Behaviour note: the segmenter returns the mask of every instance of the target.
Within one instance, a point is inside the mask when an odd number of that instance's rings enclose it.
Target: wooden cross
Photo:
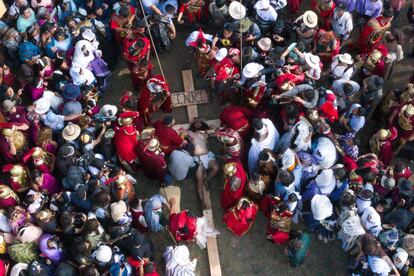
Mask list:
[[[204,104],[209,103],[208,91],[202,90],[194,90],[194,85],[193,81],[192,70],[184,70],[182,73],[185,92],[172,93],[173,103],[174,107],[181,106],[187,106],[189,122],[192,122],[194,118],[198,117],[198,113],[197,104]],[[210,276],[222,276],[216,237],[208,237],[207,243],[207,247],[210,269]],[[214,228],[213,213],[211,207],[211,203],[210,192],[206,189],[203,200],[207,208],[203,212],[204,217],[206,218],[209,226]],[[205,122],[212,128],[218,127],[220,124],[220,120],[212,120]],[[189,124],[182,125],[178,125],[173,128],[177,129],[188,129]]]

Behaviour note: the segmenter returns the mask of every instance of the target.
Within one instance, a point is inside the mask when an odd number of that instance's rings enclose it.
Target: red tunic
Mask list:
[[[236,161],[236,168],[237,170],[235,174],[231,177],[226,177],[225,182],[224,189],[222,193],[221,194],[221,203],[223,208],[227,209],[235,205],[244,194],[245,186],[247,180],[247,176],[243,166],[240,161]],[[234,192],[231,188],[231,184],[232,178],[235,178],[240,180],[240,187],[235,191]]]
[[[255,219],[258,211],[258,206],[254,203],[244,210],[242,209],[239,210],[235,207],[228,210],[224,215],[223,220],[229,230],[237,236],[241,236],[245,234],[249,230]]]
[[[216,75],[215,78],[216,81],[225,81],[231,78],[235,78],[238,79],[240,75],[240,72],[237,66],[235,66],[233,62],[229,57],[225,57],[222,61],[213,63],[213,68]]]
[[[382,19],[383,17],[382,16],[378,16],[378,17],[370,19],[365,25],[360,34],[359,41],[359,47],[360,53],[367,53],[373,50],[379,44],[382,39],[385,32],[380,32],[380,29],[385,27],[388,23],[384,25],[381,24]]]
[[[167,83],[164,82],[163,89],[166,94],[165,100],[160,104],[158,104],[153,101],[154,99],[146,85],[144,87],[141,91],[140,96],[138,100],[138,109],[139,113],[143,115],[146,125],[150,125],[151,121],[151,116],[152,112],[157,111],[161,111],[167,113],[172,113],[172,101],[169,88]],[[165,81],[163,77],[158,75],[151,77],[161,81]]]
[[[148,226],[143,225],[139,220],[141,216],[145,218],[144,212],[141,208],[141,210],[135,210],[131,208],[132,224],[133,227],[139,231],[139,232],[144,233],[148,231]]]
[[[146,176],[152,179],[157,179],[161,182],[163,182],[166,171],[167,166],[165,158],[162,152],[157,153],[156,151],[151,151],[146,148],[146,141],[141,140],[138,145],[138,154],[140,161],[140,163]]]
[[[233,105],[227,107],[223,109],[222,113],[220,115],[220,120],[222,125],[228,128],[230,128],[238,132],[243,139],[246,138],[250,131],[249,117],[251,117],[251,111],[245,107]]]
[[[158,121],[153,125],[155,129],[155,134],[159,141],[161,150],[167,155],[172,153],[171,152],[173,151],[180,148],[183,142],[183,138],[179,136],[177,132],[172,128],[167,126],[161,121]]]
[[[170,215],[169,228],[170,231],[176,241],[176,242],[185,241],[190,241],[194,240],[196,233],[197,228],[196,227],[196,222],[197,218],[188,215],[188,211],[184,210],[179,213]],[[186,226],[188,230],[186,234],[183,234],[178,230]]]
[[[139,143],[137,135],[138,133],[134,125],[128,125],[124,126],[118,126],[114,127],[115,135],[113,139],[115,148],[116,148],[117,154],[120,159],[130,164],[136,160],[138,156],[137,151],[138,143]]]

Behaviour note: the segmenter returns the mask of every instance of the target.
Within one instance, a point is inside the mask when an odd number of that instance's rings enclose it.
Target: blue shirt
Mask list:
[[[369,0],[357,0],[356,4],[356,8],[357,12],[361,15],[364,15],[372,18],[380,15],[382,11],[383,5],[382,1],[380,0],[375,1]]]
[[[25,41],[19,45],[18,50],[19,60],[23,63],[30,60],[34,57],[41,54],[40,48],[36,46],[36,45],[29,41]]]

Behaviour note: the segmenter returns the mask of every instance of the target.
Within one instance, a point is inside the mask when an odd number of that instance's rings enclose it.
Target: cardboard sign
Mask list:
[[[209,95],[207,91],[205,90],[194,90],[196,91],[184,92],[179,92],[173,93],[171,94],[172,98],[173,105],[174,107],[187,106],[192,105],[205,104],[209,103]]]

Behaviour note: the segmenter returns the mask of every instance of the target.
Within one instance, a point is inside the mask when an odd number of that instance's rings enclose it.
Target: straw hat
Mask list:
[[[350,54],[346,53],[344,54],[340,54],[338,58],[339,58],[340,61],[346,64],[353,64],[353,60]]]
[[[246,15],[246,8],[241,3],[237,1],[233,1],[229,6],[229,13],[231,17],[235,20],[239,20],[245,17]]]
[[[252,63],[248,63],[243,69],[242,74],[247,78],[252,78],[256,76],[264,67],[260,64],[259,63],[251,62]]]
[[[78,125],[74,124],[69,124],[63,129],[62,133],[62,137],[67,141],[72,141],[79,137],[81,130],[81,129]]]
[[[260,39],[257,44],[259,48],[263,51],[269,51],[272,45],[271,39],[267,37],[264,37]]]
[[[320,60],[319,56],[311,54],[312,53],[305,53],[305,61],[307,64],[308,65],[313,68],[320,68]]]
[[[127,207],[125,202],[121,200],[120,201],[113,203],[110,206],[111,212],[111,216],[114,221],[114,222],[118,222],[121,218],[127,211]]]
[[[253,22],[247,17],[243,18],[239,21],[239,26],[238,30],[242,33],[244,33],[249,30],[249,29],[253,24]]]
[[[51,104],[49,99],[43,97],[34,102],[35,106],[35,112],[38,114],[42,115],[46,113],[50,108]]]
[[[216,54],[215,59],[219,61],[221,61],[227,56],[228,52],[229,51],[225,48],[221,48]]]
[[[318,22],[318,18],[315,12],[311,11],[306,11],[303,15],[303,21],[305,25],[309,28],[313,28],[317,26]]]

